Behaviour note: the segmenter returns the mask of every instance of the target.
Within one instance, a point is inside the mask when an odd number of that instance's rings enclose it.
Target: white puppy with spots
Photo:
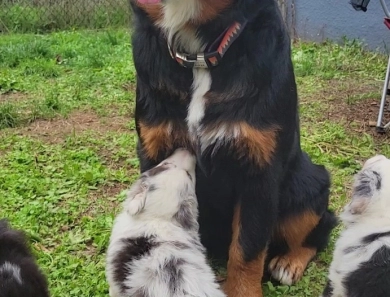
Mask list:
[[[345,229],[337,241],[332,264],[330,268],[327,285],[323,293],[322,297],[371,297],[390,296],[390,160],[382,155],[378,155],[366,161],[361,171],[356,175],[351,202],[346,206],[341,216]]]
[[[225,295],[219,288],[212,270],[207,262],[204,249],[200,242],[197,223],[198,207],[195,191],[195,157],[185,150],[177,150],[173,155],[152,169],[143,173],[140,178],[131,188],[123,205],[123,210],[115,220],[107,253],[106,275],[110,288],[110,297],[224,297]]]

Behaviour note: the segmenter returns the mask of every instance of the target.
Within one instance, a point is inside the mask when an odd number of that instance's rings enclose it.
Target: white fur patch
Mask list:
[[[199,52],[201,49],[202,45],[198,39],[195,32],[189,30],[185,30],[185,26],[189,21],[198,17],[201,11],[201,5],[200,1],[196,0],[169,0],[163,7],[163,18],[158,24],[166,33],[169,43],[172,44],[173,37],[175,36],[175,44],[180,44],[186,51],[186,52],[191,54]]]
[[[188,109],[187,119],[188,127],[190,131],[190,134],[195,135],[197,134],[199,129],[200,123],[204,117],[205,109],[205,100],[204,96],[210,89],[211,84],[212,80],[211,81],[211,76],[208,70],[204,69],[194,69],[193,74],[194,74],[193,89],[193,93],[192,97],[191,102]]]
[[[237,138],[241,135],[241,131],[239,126],[234,124],[230,125],[226,124],[223,124],[214,129],[211,129],[206,131],[204,130],[200,132],[200,143],[202,152],[210,146],[215,145],[212,153],[216,153],[217,150],[226,143]]]
[[[196,31],[186,28],[185,25],[190,21],[198,17],[202,10],[201,1],[195,0],[168,0],[163,6],[163,18],[158,24],[166,33],[169,44],[176,50],[182,51],[187,54],[196,54],[203,51],[206,45],[200,40],[196,34]],[[211,82],[211,75],[207,69],[193,69],[193,83],[192,88],[193,92],[191,102],[188,109],[187,120],[189,130],[191,135],[196,136],[198,133],[200,123],[204,117],[205,107],[205,102],[204,95],[210,90]]]
[[[9,262],[5,262],[1,267],[0,265],[0,274],[3,273],[11,273],[14,279],[20,284],[22,284],[21,272],[20,267],[16,265]]]
[[[294,282],[293,277],[294,276],[292,272],[289,270],[283,267],[277,267],[276,269],[272,270],[272,275],[276,280],[280,281],[281,284],[291,286],[293,283]]]
[[[193,95],[188,109],[187,122],[190,134],[199,144],[202,152],[204,152],[209,146],[214,145],[212,154],[216,153],[224,144],[240,137],[241,133],[240,126],[235,124],[221,124],[211,129],[207,129],[207,127],[202,127],[201,122],[204,117],[206,100],[204,95],[210,90],[211,82],[211,76],[208,70],[202,69],[194,69]]]
[[[170,0],[165,3],[163,8],[164,16],[163,21],[159,24],[164,28],[169,30],[174,29],[179,29],[183,27],[189,21],[198,17],[201,11],[201,5],[200,1],[196,0],[185,0],[187,1],[179,0]]]

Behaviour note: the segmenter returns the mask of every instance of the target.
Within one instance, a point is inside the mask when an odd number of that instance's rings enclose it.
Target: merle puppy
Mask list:
[[[195,192],[195,159],[187,150],[177,150],[173,155],[155,167],[143,173],[140,178],[131,188],[127,195],[123,211],[116,219],[114,225],[107,254],[107,277],[110,288],[110,297],[155,297],[159,296],[176,297],[221,297],[225,296],[219,288],[212,271],[206,261],[206,257],[198,235],[197,210],[197,202]]]
[[[342,233],[336,244],[333,261],[331,265],[327,285],[322,296],[327,297],[372,297],[389,296],[390,288],[390,160],[382,155],[378,155],[368,160],[356,177],[353,192],[352,200],[345,208],[341,218],[346,228]]]
[[[12,229],[6,220],[4,218],[0,222],[0,297],[48,297],[49,295],[48,286],[46,278],[38,267],[28,245],[25,235],[20,231]]]

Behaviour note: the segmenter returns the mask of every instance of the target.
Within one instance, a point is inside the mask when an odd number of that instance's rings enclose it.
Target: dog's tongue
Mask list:
[[[144,4],[156,4],[161,2],[161,0],[137,0],[139,3]]]

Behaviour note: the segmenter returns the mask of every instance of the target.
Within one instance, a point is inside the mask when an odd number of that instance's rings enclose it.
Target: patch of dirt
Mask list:
[[[28,98],[28,94],[22,93],[23,92],[9,91],[11,92],[1,93],[0,94],[0,103],[12,103],[26,100]]]
[[[365,133],[369,134],[376,140],[382,141],[390,139],[390,130],[385,134],[377,133],[375,125],[378,117],[380,105],[383,83],[379,81],[368,81],[362,82],[349,79],[351,80],[331,80],[321,87],[321,91],[314,95],[312,94],[303,100],[307,99],[308,101],[319,100],[328,104],[326,113],[325,111],[322,118],[344,124],[346,129],[354,133]],[[390,120],[390,96],[388,96],[383,119],[383,123],[388,123]]]
[[[63,143],[68,136],[75,135],[88,131],[92,131],[98,135],[106,134],[110,132],[129,132],[125,125],[129,122],[129,118],[117,115],[113,115],[108,118],[101,118],[92,111],[90,110],[83,110],[71,113],[67,118],[58,118],[51,120],[37,120],[30,125],[17,130],[20,135],[36,138],[50,144],[56,144]]]
[[[80,218],[85,217],[89,217],[93,218],[96,214],[103,213],[107,213],[116,212],[116,211],[120,204],[119,200],[114,198],[124,190],[129,189],[130,185],[122,183],[111,183],[100,187],[95,191],[91,191],[88,196],[88,200],[90,201],[89,207],[80,215]],[[100,204],[102,203],[94,203],[102,199],[104,199],[106,203]]]
[[[337,120],[342,119],[346,122],[348,128],[354,132],[358,132],[359,133],[364,132],[369,134],[373,136],[374,138],[383,140],[390,137],[390,134],[385,135],[381,134],[376,131],[376,124],[378,117],[380,105],[380,100],[370,99],[362,100],[353,104],[346,105],[344,104],[337,104],[333,107],[334,111],[330,115]],[[389,104],[387,101],[385,108],[383,120],[383,123],[387,124],[390,120],[390,113]]]

